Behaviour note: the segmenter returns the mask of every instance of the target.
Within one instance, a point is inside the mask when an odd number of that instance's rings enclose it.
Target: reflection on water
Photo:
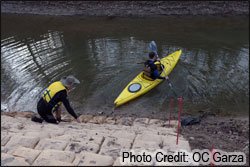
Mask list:
[[[47,34],[40,35],[40,39],[36,41],[28,38],[20,39],[14,36],[1,40],[1,62],[2,82],[1,87],[2,91],[1,95],[4,102],[2,105],[8,107],[9,110],[32,110],[36,107],[34,102],[37,100],[38,96],[44,88],[44,85],[46,85],[52,80],[63,74],[67,71],[66,69],[70,70],[69,63],[71,62],[65,56],[63,51],[64,49],[64,45],[62,33],[54,31],[49,31]]]
[[[182,31],[183,24],[171,29],[166,34],[164,26],[169,27],[168,21],[156,30],[151,27],[147,29],[148,34],[141,34],[141,30],[135,29],[134,25],[128,26],[125,32],[114,31],[111,35],[109,30],[120,29],[129,23],[134,23],[134,20],[127,20],[123,22],[115,21],[111,25],[110,21],[100,23],[98,21],[76,26],[81,28],[77,29],[66,22],[61,26],[52,26],[48,23],[47,27],[23,33],[23,27],[14,27],[9,24],[5,24],[4,37],[1,38],[1,109],[24,111],[29,110],[36,111],[36,103],[41,93],[49,84],[65,75],[74,74],[82,83],[70,96],[73,105],[78,112],[89,113],[96,113],[100,111],[108,112],[112,110],[114,100],[122,90],[142,69],[142,64],[137,64],[146,60],[148,51],[149,35],[155,32],[155,39],[161,56],[171,53],[178,49],[182,49],[183,53],[180,61],[170,76],[171,80],[178,95],[183,96],[185,101],[185,109],[190,110],[209,108],[216,108],[226,111],[248,111],[249,84],[249,57],[248,24],[241,27],[231,26],[228,30],[223,26],[214,32],[202,29],[198,31],[191,25],[196,23],[185,23],[186,31]],[[136,112],[143,116],[149,113],[161,113],[166,110],[169,98],[173,95],[167,84],[163,83],[149,93],[128,104],[118,108],[117,112],[128,115],[132,115]],[[102,24],[100,29],[95,29],[98,24]],[[188,42],[187,37],[194,40]],[[64,29],[64,24],[69,26]]]

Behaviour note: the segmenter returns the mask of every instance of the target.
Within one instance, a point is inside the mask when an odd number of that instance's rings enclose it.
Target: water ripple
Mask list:
[[[35,107],[34,99],[38,99],[41,93],[44,88],[44,84],[51,81],[59,78],[66,73],[70,71],[65,70],[69,65],[71,61],[65,57],[64,52],[64,44],[61,32],[51,31],[47,31],[49,32],[40,36],[40,40],[36,41],[29,37],[21,40],[14,36],[1,40],[1,54],[3,77],[5,78],[2,83],[2,97],[7,97],[2,103],[8,106],[8,110],[33,110],[37,107]],[[12,89],[6,88],[10,86],[12,87]],[[69,70],[73,70],[70,67]]]
[[[35,110],[37,101],[44,89],[52,82],[65,75],[74,74],[82,83],[70,96],[73,106],[83,112],[97,112],[101,110],[111,110],[115,99],[123,89],[143,68],[143,63],[148,57],[148,43],[152,40],[157,41],[159,56],[164,56],[182,48],[182,55],[178,64],[169,76],[178,95],[182,95],[185,100],[185,105],[192,108],[201,104],[206,107],[225,108],[236,111],[243,105],[243,110],[248,111],[249,85],[249,56],[248,25],[244,25],[239,29],[235,29],[230,26],[224,26],[215,28],[203,19],[192,22],[192,18],[186,23],[166,20],[161,22],[155,18],[149,23],[140,19],[141,25],[132,20],[123,21],[116,19],[107,22],[95,20],[89,22],[84,19],[77,22],[77,26],[68,24],[66,20],[63,25],[47,22],[44,27],[39,27],[35,30],[28,30],[24,34],[22,23],[19,28],[4,24],[6,35],[1,40],[1,106],[6,110]],[[167,84],[163,83],[148,93],[134,101],[120,108],[118,112],[143,114],[151,112],[158,113],[166,105],[169,99],[173,94]],[[234,22],[222,20],[231,24],[238,23],[236,19]],[[14,21],[20,21],[21,17]],[[31,23],[36,24],[39,20]],[[127,24],[131,21],[132,25]]]

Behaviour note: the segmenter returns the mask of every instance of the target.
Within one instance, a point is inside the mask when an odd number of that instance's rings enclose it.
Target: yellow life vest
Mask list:
[[[57,92],[64,90],[66,90],[66,87],[61,83],[63,82],[57,81],[53,83],[44,91],[43,95],[43,99],[48,103],[50,102],[53,97],[54,97]],[[57,108],[61,105],[61,102],[57,103],[53,108],[52,111]]]
[[[160,73],[162,71],[161,64],[159,61],[157,61],[154,63],[157,67],[157,69]]]

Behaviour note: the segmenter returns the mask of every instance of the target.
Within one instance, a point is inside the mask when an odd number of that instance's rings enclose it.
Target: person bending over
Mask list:
[[[76,85],[80,84],[80,81],[73,76],[71,74],[70,76],[61,78],[61,80],[53,83],[45,90],[42,96],[38,102],[37,107],[38,114],[42,117],[40,118],[34,116],[30,119],[33,121],[42,123],[44,119],[48,123],[58,124],[61,120],[61,106],[63,103],[65,107],[69,113],[71,115],[75,118],[78,123],[80,123],[80,119],[79,118],[75,113],[70,104],[68,98],[68,93],[74,89]],[[55,112],[56,117],[55,119],[54,114]]]

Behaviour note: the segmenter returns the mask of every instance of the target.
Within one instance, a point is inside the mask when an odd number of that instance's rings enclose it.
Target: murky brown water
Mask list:
[[[36,103],[42,91],[50,83],[65,75],[74,74],[82,83],[70,96],[71,102],[77,112],[88,113],[97,113],[101,111],[108,114],[112,109],[114,100],[128,83],[142,70],[142,65],[137,63],[147,59],[148,45],[151,40],[156,41],[160,55],[165,55],[179,49],[184,50],[181,59],[174,70],[169,76],[178,95],[184,96],[185,111],[190,112],[209,108],[224,112],[243,112],[248,113],[249,83],[249,24],[248,19],[243,17],[233,18],[166,18],[134,19],[122,18],[118,19],[94,18],[62,17],[28,16],[1,15],[1,110],[36,111]],[[129,115],[138,114],[142,115],[153,114],[164,115],[167,108],[169,97],[173,95],[167,84],[163,83],[143,96],[117,109],[120,114]]]

